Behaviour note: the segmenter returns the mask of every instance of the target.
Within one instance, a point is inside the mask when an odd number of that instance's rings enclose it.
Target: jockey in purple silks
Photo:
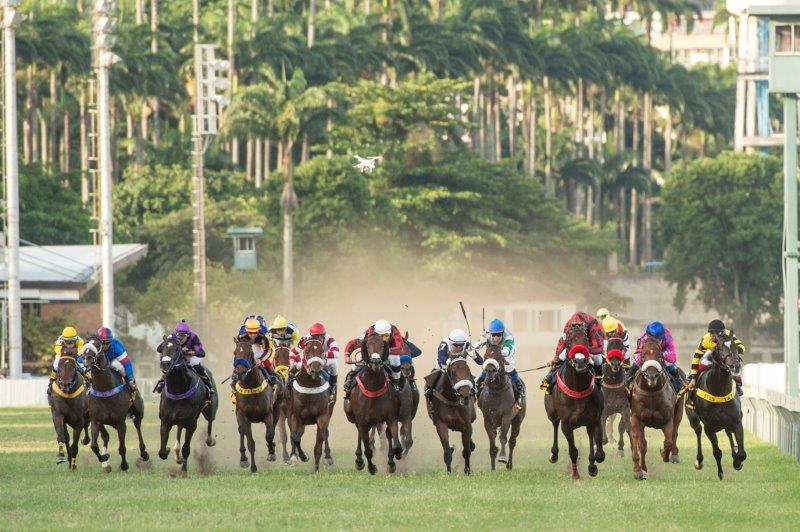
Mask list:
[[[215,393],[214,388],[204,367],[201,363],[206,354],[203,346],[197,334],[191,330],[190,326],[185,320],[181,320],[175,327],[173,334],[180,342],[182,350],[187,360],[188,365],[197,372],[207,387],[210,395]],[[164,386],[165,381],[163,376],[157,383],[155,389],[157,393],[161,392]],[[157,353],[162,353],[166,342],[162,342],[156,349]]]

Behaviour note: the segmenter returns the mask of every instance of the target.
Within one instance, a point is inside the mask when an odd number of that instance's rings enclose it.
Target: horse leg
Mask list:
[[[362,451],[362,440],[359,432],[357,439],[357,445],[355,453],[356,458],[355,459],[355,465],[357,470],[363,470],[364,466],[364,461]]]
[[[413,427],[413,419],[409,419],[402,424],[403,447],[403,457],[407,456],[414,442],[413,439],[412,427]]]
[[[167,448],[167,442],[169,438],[169,434],[171,430],[171,426],[162,420],[160,428],[160,447],[158,453],[159,458],[163,460],[167,458],[169,454],[169,450]]]
[[[175,456],[176,463],[180,465],[182,463],[181,442],[183,431],[184,430],[182,426],[178,425],[177,428],[176,441],[173,447],[173,449]]]
[[[329,427],[330,420],[330,416],[328,416],[325,422],[325,428],[324,451],[323,464],[327,467],[332,466],[334,462],[331,453],[331,449],[329,443],[330,430]]]
[[[521,426],[521,415],[517,414],[512,420],[511,425],[511,432],[509,440],[509,447],[508,460],[505,467],[509,470],[513,470],[513,459],[514,449],[516,445],[517,438],[519,434]]]
[[[508,442],[508,434],[510,427],[511,423],[511,419],[506,419],[502,424],[499,431],[500,451],[498,457],[498,461],[501,463],[507,463],[506,451],[506,447]]]
[[[595,427],[591,425],[587,425],[586,427],[589,443],[589,452],[588,456],[589,464],[588,469],[589,475],[593,477],[597,475],[598,469],[595,463],[596,459],[595,450],[596,439],[595,435],[597,431],[600,431],[600,436],[602,440],[602,426]]]
[[[237,422],[240,439],[240,468],[246,468],[250,465],[246,455],[245,444],[245,438],[246,430],[245,425],[247,422],[243,414],[237,409],[236,414]]]
[[[83,428],[84,436],[82,440],[81,439],[81,444],[85,446],[90,443],[89,429],[91,422],[87,411],[84,416],[84,423]]]
[[[613,420],[614,416],[610,414],[604,412],[602,416],[601,422],[603,433],[603,444],[606,444],[610,442],[613,443]]]
[[[646,480],[648,477],[648,472],[646,462],[646,456],[648,444],[647,443],[644,426],[641,427],[640,448],[640,458],[641,468],[643,476],[642,480]]]
[[[436,428],[443,450],[443,456],[447,471],[449,474],[451,471],[452,455],[453,451],[449,443],[449,434],[447,425],[442,422],[436,422]]]
[[[733,464],[735,470],[741,470],[743,462],[746,460],[747,456],[744,446],[744,433],[742,425],[740,421],[733,430],[736,441],[736,449]]]
[[[492,423],[488,415],[484,417],[484,426],[487,433],[488,438],[489,442],[489,451],[492,471],[496,470],[495,469],[495,463],[498,449],[495,442],[497,429]]]
[[[718,442],[717,434],[707,426],[705,426],[704,431],[706,434],[712,445],[713,454],[717,464],[718,474],[719,479],[722,480],[724,476],[721,464],[722,452],[720,448]]]
[[[574,481],[580,479],[580,475],[577,467],[578,451],[574,441],[574,429],[566,424],[562,424],[562,432],[567,440],[571,465],[571,477]]]
[[[397,436],[395,432],[394,434],[392,429],[397,430],[397,423],[386,422],[385,434],[387,442],[388,454],[387,468],[389,473],[393,473],[396,471],[395,454],[395,450],[393,444],[394,440]]]
[[[268,453],[267,460],[271,462],[276,460],[276,454],[275,452],[276,448],[274,438],[275,440],[275,428],[273,418],[274,417],[270,415],[265,418],[264,422],[266,426],[266,431],[265,436]]]
[[[370,443],[370,429],[363,425],[359,427],[359,435],[361,439],[361,442],[364,448],[364,453],[367,460],[368,470],[371,475],[376,475],[377,469],[372,460],[373,454],[373,450]]]
[[[145,443],[143,437],[141,427],[143,416],[143,406],[140,412],[135,413],[133,419],[133,423],[136,430],[139,444],[140,459],[145,462],[149,460],[149,453],[147,452]]]
[[[287,448],[288,439],[287,428],[287,417],[286,413],[282,407],[279,417],[278,425],[280,433],[280,438],[282,449],[282,453],[284,464],[288,464],[289,460],[289,454]]]
[[[188,460],[190,453],[190,445],[192,437],[196,429],[197,425],[197,419],[195,419],[193,423],[185,428],[185,435],[183,445],[181,450],[182,454],[181,473],[184,478],[187,474]]]
[[[70,470],[76,470],[76,460],[78,452],[78,445],[80,438],[81,431],[83,430],[81,426],[77,426],[72,429],[72,437],[73,438],[69,439],[69,433],[67,430],[68,446],[67,445],[68,453],[68,466]]]
[[[121,458],[120,471],[127,471],[129,468],[126,457],[126,443],[125,441],[127,425],[124,419],[114,428],[116,429],[119,441],[119,447],[118,452]]]
[[[56,461],[56,465],[67,462],[67,459],[65,455],[68,438],[67,433],[66,435],[64,416],[55,412],[55,409],[53,412],[52,418],[57,437],[58,449]]]
[[[399,426],[399,421],[394,419],[391,423],[387,423],[387,428],[391,425],[391,429],[392,438],[388,438],[388,433],[387,435],[388,443],[391,451],[393,448],[395,459],[402,459],[403,453],[403,449],[402,444],[400,439]]]
[[[316,440],[314,450],[315,468],[315,472],[319,472],[319,466],[322,455],[323,448],[327,435],[327,428],[322,420],[318,418],[316,423],[317,427],[316,436]]]
[[[100,424],[100,435],[103,442],[103,447],[101,451],[101,454],[107,457],[109,453],[108,452],[108,447],[110,439],[110,435],[108,431],[104,425]],[[108,458],[105,459],[108,460]]]
[[[630,431],[631,445],[631,453],[634,471],[634,477],[638,480],[643,480],[647,478],[647,474],[642,471],[640,451],[641,441],[643,437],[643,429],[636,418],[632,418]]]
[[[462,432],[462,444],[463,448],[462,455],[464,459],[465,463],[464,468],[464,473],[467,475],[471,475],[470,461],[472,450],[472,429],[471,424],[468,424],[466,430]]]
[[[551,452],[550,463],[556,463],[558,460],[559,451],[558,444],[558,433],[560,421],[561,419],[557,418],[552,420],[553,430],[553,443],[551,448]]]
[[[212,429],[214,418],[209,415],[207,430],[206,446],[211,447],[215,446],[217,441],[213,438],[212,433]]]
[[[673,452],[674,443],[674,424],[671,420],[662,430],[664,435],[664,448],[660,451],[663,462],[668,463]]]
[[[249,421],[245,421],[245,435],[247,439],[247,445],[250,456],[250,467],[251,473],[257,472],[257,468],[256,464],[255,455],[256,444],[252,433],[252,425]]]
[[[618,436],[617,457],[621,458],[624,457],[624,436],[627,431],[630,439],[630,413],[623,411],[620,415],[620,419],[618,423]]]
[[[302,462],[308,462],[308,457],[302,449],[301,445],[302,437],[305,431],[305,427],[298,418],[295,428],[291,432],[291,437],[296,450],[296,454]]]

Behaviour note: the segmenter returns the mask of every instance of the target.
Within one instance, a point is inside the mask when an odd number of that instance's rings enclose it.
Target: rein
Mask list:
[[[595,388],[595,380],[593,376],[590,380],[589,386],[586,390],[579,391],[571,389],[563,380],[561,376],[561,372],[557,372],[556,377],[558,386],[561,391],[570,397],[577,399],[582,399],[590,396],[594,392]]]
[[[369,390],[363,382],[360,375],[356,375],[355,380],[360,390],[365,397],[372,399],[380,397],[386,394],[388,390],[388,386],[389,380],[384,371],[384,380],[383,384],[381,388],[377,390]]]
[[[166,383],[165,382],[164,391],[166,397],[172,400],[183,400],[190,397],[194,395],[198,388],[200,383],[200,379],[198,378],[193,386],[189,388],[186,392],[179,394],[174,394],[170,392]]]

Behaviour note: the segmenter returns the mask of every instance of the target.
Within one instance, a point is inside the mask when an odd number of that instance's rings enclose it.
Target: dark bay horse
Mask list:
[[[683,398],[678,398],[671,383],[658,339],[648,337],[641,348],[641,369],[635,379],[631,399],[631,445],[634,468],[634,477],[640,480],[648,479],[646,462],[647,442],[645,436],[645,427],[660,429],[664,435],[664,448],[659,451],[664,462],[679,463],[677,442],[678,430],[683,414]],[[680,370],[681,378],[685,375]]]
[[[301,441],[306,425],[316,425],[317,429],[314,451],[315,471],[319,471],[320,458],[325,447],[325,465],[332,465],[332,459],[327,441],[329,436],[329,426],[332,412],[330,403],[332,392],[329,382],[322,376],[327,358],[325,350],[320,340],[309,339],[303,351],[303,364],[292,380],[292,386],[287,391],[287,412],[291,443],[290,464],[296,464],[300,461],[307,462],[307,457],[301,447]]]
[[[257,472],[255,457],[255,443],[252,433],[252,423],[264,423],[266,427],[266,440],[268,452],[268,459],[275,460],[274,427],[274,418],[273,409],[275,398],[273,390],[265,378],[260,368],[260,364],[256,362],[252,344],[249,340],[241,341],[234,337],[235,346],[233,365],[237,380],[234,390],[235,411],[240,439],[240,467],[245,468],[249,465],[252,473]],[[245,453],[245,438],[250,455],[249,462]]]
[[[396,469],[395,459],[402,459],[402,446],[398,433],[398,425],[400,410],[400,395],[389,382],[389,378],[384,367],[389,355],[389,345],[377,334],[373,333],[366,338],[361,350],[361,359],[367,362],[355,377],[356,386],[351,390],[349,400],[344,402],[344,408],[347,419],[358,428],[358,438],[355,463],[358,470],[364,469],[362,450],[367,459],[368,471],[373,475],[378,471],[372,460],[373,449],[370,443],[370,430],[374,427],[386,423],[386,435],[388,443],[388,471],[393,474]]]
[[[280,389],[276,389],[276,395],[273,415],[275,423],[273,424],[278,428],[280,435],[280,441],[282,448],[282,459],[285,464],[289,464],[289,454],[287,445],[289,440],[288,435],[287,420],[288,396],[286,386],[288,380],[290,368],[290,356],[291,352],[289,347],[282,345],[276,345],[273,356],[273,364],[276,372],[282,380]]]
[[[52,384],[52,399],[51,416],[57,436],[58,447],[57,464],[68,462],[70,470],[76,470],[76,459],[80,434],[88,425],[86,406],[86,389],[83,376],[78,370],[78,364],[74,347],[68,355],[65,350],[59,359],[57,377]],[[71,439],[68,428],[71,428],[73,433]],[[84,445],[89,442],[85,440]]]
[[[144,414],[144,403],[140,394],[132,395],[119,373],[111,367],[110,362],[105,352],[94,344],[98,352],[87,350],[84,356],[91,375],[92,384],[87,399],[88,416],[91,421],[91,448],[99,460],[102,470],[107,473],[112,470],[108,462],[109,458],[106,446],[101,453],[98,443],[98,435],[105,430],[104,426],[111,426],[117,431],[119,442],[119,453],[121,457],[120,470],[127,471],[129,467],[126,457],[126,448],[125,441],[127,416],[131,416],[138,436],[141,461],[146,462],[149,458],[141,431],[141,425]]]
[[[478,398],[478,405],[483,414],[484,426],[488,436],[490,445],[491,470],[495,470],[495,462],[498,457],[498,448],[495,441],[499,429],[500,444],[499,461],[506,464],[506,469],[513,469],[513,453],[520,430],[521,424],[525,416],[525,408],[519,409],[515,400],[511,380],[505,369],[505,360],[501,352],[501,346],[488,345],[484,357],[484,370],[486,374],[485,384]],[[509,443],[509,453],[506,459],[506,443]],[[511,429],[510,439],[508,436]]]
[[[741,358],[730,337],[718,335],[715,348],[712,354],[712,365],[702,373],[696,382],[694,408],[690,408],[687,403],[686,413],[697,439],[697,453],[695,468],[699,470],[703,467],[703,456],[701,442],[701,430],[704,430],[712,445],[713,452],[717,465],[719,479],[723,480],[723,472],[721,464],[722,453],[717,438],[717,432],[724,430],[728,437],[731,447],[734,470],[740,470],[747,456],[744,446],[744,433],[742,423],[742,411],[740,399],[737,394],[733,378],[741,373]]]
[[[627,433],[630,442],[630,402],[625,389],[625,378],[626,370],[621,359],[607,356],[604,362],[603,379],[602,383],[604,399],[604,407],[602,415],[602,424],[604,432],[603,443],[614,442],[613,431],[613,421],[618,413],[620,417],[618,425],[617,456],[624,457],[624,437]],[[608,343],[608,353],[615,349],[624,350],[624,346],[620,339],[611,339]]]
[[[596,476],[598,472],[595,462],[602,463],[605,459],[605,453],[603,449],[601,417],[603,408],[602,392],[596,384],[593,372],[589,369],[589,361],[586,356],[579,354],[573,358],[569,358],[557,372],[557,383],[551,394],[545,396],[544,402],[546,413],[553,426],[553,444],[551,451],[550,463],[555,463],[558,459],[558,432],[559,424],[568,444],[571,463],[571,476],[573,480],[581,479],[577,466],[578,451],[574,439],[574,430],[582,426],[586,427],[589,443],[589,462],[588,471],[591,476]],[[588,336],[584,325],[573,325],[566,332],[566,350],[578,345],[588,346]],[[599,401],[595,394],[600,394]]]
[[[169,454],[167,443],[172,426],[177,426],[177,437],[175,445],[177,460],[181,467],[182,474],[186,475],[191,439],[197,427],[198,418],[202,414],[208,422],[206,445],[210,447],[216,443],[211,433],[218,406],[218,397],[216,393],[209,398],[209,391],[197,372],[190,368],[178,338],[171,334],[163,337],[164,345],[160,363],[165,382],[161,395],[159,410],[160,426],[160,443],[159,456],[162,460],[167,458]],[[216,390],[210,369],[205,368],[210,381]],[[182,448],[180,444],[182,431],[186,431]]]
[[[449,357],[446,367],[434,382],[435,372],[426,377],[426,381],[431,389],[432,398],[426,397],[429,415],[437,431],[443,450],[445,463],[448,473],[451,473],[452,457],[454,449],[449,442],[449,429],[461,433],[463,449],[462,454],[464,461],[464,474],[471,475],[470,457],[475,448],[472,438],[473,423],[477,417],[474,396],[474,381],[467,360],[465,356]]]

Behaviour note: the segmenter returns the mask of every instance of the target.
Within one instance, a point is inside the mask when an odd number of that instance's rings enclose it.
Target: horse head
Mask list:
[[[587,347],[589,346],[589,339],[586,325],[582,323],[572,323],[567,329],[565,333],[565,342],[567,350],[576,345],[583,345]]]
[[[734,376],[739,376],[741,372],[742,363],[739,351],[731,337],[722,333],[716,334],[716,347],[713,352],[712,357],[713,363],[719,366],[722,370],[727,372]]]
[[[471,372],[468,365],[466,357],[462,355],[448,358],[446,371],[447,371],[448,378],[453,390],[459,397],[459,402],[463,405],[474,389],[474,385]]]
[[[655,388],[663,373],[665,364],[662,354],[661,343],[659,339],[652,337],[647,337],[642,345],[641,354],[642,359],[641,372],[648,387]]]
[[[163,335],[163,345],[160,363],[162,374],[166,375],[170,373],[174,368],[183,364],[185,359],[180,341],[174,334]]]
[[[486,378],[487,382],[495,382],[501,379],[505,376],[505,359],[502,354],[502,348],[498,345],[487,345],[484,357],[483,369],[486,374]]]
[[[71,350],[62,349],[62,354],[58,364],[57,379],[57,383],[60,388],[64,389],[72,383],[76,377],[78,364],[75,357],[77,353],[76,348]]]
[[[306,371],[313,377],[318,378],[326,364],[326,354],[322,343],[318,340],[310,339],[306,343],[303,353]]]
[[[101,372],[107,372],[110,366],[111,365],[103,345],[99,338],[96,336],[92,335],[87,340],[84,351],[84,359],[86,366]]]
[[[252,343],[248,340],[241,340],[234,337],[235,349],[233,353],[233,359],[234,373],[239,380],[241,380],[256,366],[254,353]]]
[[[388,360],[389,354],[389,347],[387,342],[382,339],[381,335],[373,333],[366,338],[362,345],[362,360],[366,362],[373,371],[381,370],[384,363]]]
[[[273,359],[275,367],[286,366],[288,367],[290,363],[290,356],[291,352],[290,348],[284,345],[280,345],[276,344],[273,355]]]
[[[613,338],[608,341],[606,353],[607,353],[606,359],[608,364],[610,367],[612,372],[617,373],[622,367],[623,359],[616,357],[608,357],[608,353],[617,350],[624,352],[625,348],[624,344],[622,340],[618,338]]]

